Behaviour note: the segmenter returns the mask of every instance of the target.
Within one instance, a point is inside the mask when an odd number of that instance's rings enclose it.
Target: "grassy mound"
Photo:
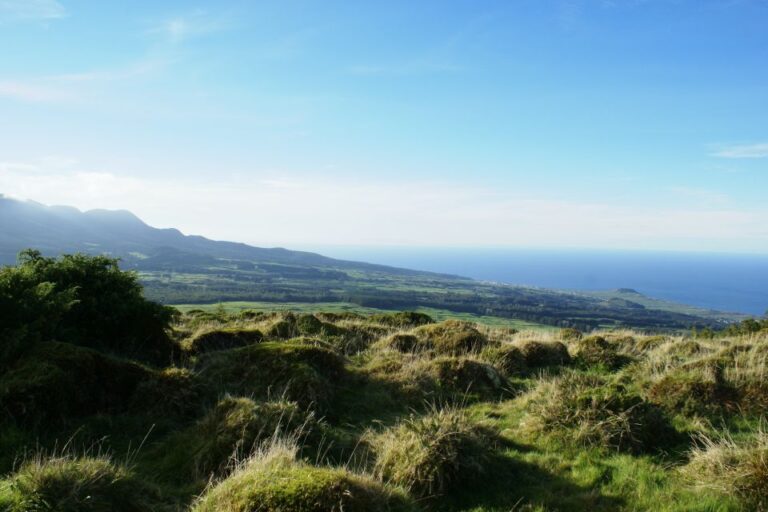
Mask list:
[[[405,512],[415,510],[414,505],[402,491],[383,485],[369,477],[353,473],[347,470],[327,467],[315,467],[296,460],[294,447],[274,446],[253,456],[229,477],[209,489],[192,508],[192,512],[392,512]]]
[[[492,439],[485,430],[472,423],[461,411],[453,409],[434,410],[430,415],[411,418],[381,433],[368,435],[367,443],[375,455],[374,474],[381,479],[404,487],[420,497],[432,496],[460,485],[483,471],[488,458],[488,448],[492,443]]]
[[[344,373],[344,360],[332,350],[307,343],[291,341],[292,342],[267,342],[240,348],[206,354],[201,357],[197,367],[198,372],[212,387],[222,393],[228,393],[239,396],[252,396],[259,398],[284,395],[287,399],[298,402],[303,408],[313,405],[322,409],[328,406],[334,392],[334,384]]]
[[[94,350],[66,343],[48,342],[38,344],[29,351],[7,371],[0,376],[0,411],[20,424],[29,425],[58,421],[100,412],[112,412],[126,408],[131,402],[139,383],[150,376],[150,371],[137,364],[112,358]]]
[[[525,373],[527,369],[526,359],[521,349],[512,345],[507,344],[496,347],[487,347],[481,354],[482,357],[500,371],[502,375],[509,377]]]
[[[185,343],[184,348],[191,353],[196,354],[218,350],[222,350],[240,347],[260,342],[264,337],[261,331],[254,329],[242,329],[233,328],[229,329],[219,329],[202,333],[195,336]]]
[[[679,442],[679,436],[670,424],[665,414],[661,409],[629,391],[623,386],[596,375],[576,373],[568,373],[553,379],[541,381],[529,397],[528,408],[530,416],[528,427],[551,434],[567,443],[576,443],[580,445],[603,447],[626,452],[639,453],[658,451]]]
[[[50,511],[65,512],[149,512],[163,509],[163,504],[157,491],[134,476],[129,470],[105,457],[85,457],[60,456],[48,458],[40,457],[21,466],[19,470],[7,479],[0,482],[0,509],[9,512]]]
[[[689,464],[682,468],[683,475],[694,488],[714,491],[725,497],[737,497],[745,510],[768,511],[768,434],[760,430],[745,441],[737,442],[728,436],[718,440],[702,438],[699,446],[692,450]]]
[[[493,366],[473,359],[463,358],[443,357],[429,360],[423,360],[414,367],[411,372],[425,396],[421,398],[445,399],[454,398],[469,394],[487,398],[500,396],[505,390],[506,381]]]
[[[738,399],[737,392],[723,381],[719,371],[708,371],[700,369],[680,369],[666,374],[658,380],[651,384],[648,390],[648,397],[650,401],[663,407],[671,414],[678,413],[688,416],[716,417],[729,412],[735,412],[738,408]]]
[[[523,340],[515,343],[524,356],[526,365],[531,368],[536,368],[550,366],[556,366],[568,364],[571,360],[567,347],[563,343],[557,342],[548,342],[532,340]]]
[[[200,412],[202,400],[205,393],[204,385],[194,373],[184,368],[169,367],[165,369],[152,371],[138,384],[134,393],[130,408],[134,411],[175,417],[190,417]]]
[[[488,339],[468,323],[452,320],[448,320],[437,324],[422,325],[411,332],[419,340],[413,350],[428,350],[443,355],[451,355],[456,356],[479,352],[484,347],[488,344]]]
[[[191,476],[195,478],[206,478],[212,474],[220,475],[233,461],[249,454],[262,442],[278,434],[302,437],[316,426],[313,414],[302,411],[296,403],[280,400],[260,403],[248,398],[227,396],[222,399],[196,424],[176,434],[165,443],[156,447],[161,459],[159,466],[162,472],[167,475],[175,475],[182,479]]]
[[[409,311],[404,311],[395,313],[371,315],[368,321],[391,327],[403,329],[412,328],[435,323],[434,319],[427,314]]]
[[[599,365],[609,369],[615,369],[621,366],[627,362],[627,358],[619,354],[617,345],[610,342],[601,336],[592,336],[579,339],[572,344],[572,350],[577,361],[582,364],[590,366],[593,365]]]

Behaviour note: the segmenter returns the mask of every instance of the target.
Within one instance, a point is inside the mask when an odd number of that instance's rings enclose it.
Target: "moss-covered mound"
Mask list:
[[[426,416],[412,417],[396,426],[377,434],[368,434],[366,441],[375,455],[374,474],[384,480],[404,487],[420,497],[430,496],[468,484],[471,478],[483,473],[489,457],[489,449],[494,440],[485,429],[480,428],[457,409],[435,410]]]
[[[415,350],[428,350],[443,355],[451,355],[456,356],[479,352],[488,344],[488,339],[468,323],[452,320],[448,320],[440,323],[421,326],[411,332],[418,340]]]
[[[273,448],[269,452],[258,454],[245,463],[232,475],[209,489],[192,508],[192,512],[403,512],[416,510],[414,505],[404,492],[382,484],[369,477],[338,468],[317,467],[295,460],[295,452],[284,448]]]
[[[526,365],[531,368],[537,368],[549,366],[558,366],[570,363],[571,359],[567,348],[563,343],[557,342],[547,342],[532,340],[525,340],[514,343],[521,351],[525,359]]]
[[[303,439],[318,426],[313,414],[302,411],[296,403],[283,400],[277,400],[260,403],[248,398],[227,396],[222,399],[196,424],[174,435],[166,442],[157,447],[153,456],[160,460],[158,466],[165,475],[174,475],[181,479],[192,477],[205,479],[212,474],[219,475],[234,461],[246,457],[265,440],[278,435],[292,436]]]
[[[170,367],[162,370],[153,370],[146,375],[137,386],[131,402],[131,410],[139,413],[160,415],[166,418],[171,417],[188,417],[193,416],[200,412],[202,401],[205,395],[205,385],[195,373],[185,368]]]
[[[529,397],[528,405],[529,417],[528,426],[560,438],[566,442],[574,442],[581,445],[600,447],[635,453],[659,451],[680,441],[680,437],[671,425],[663,410],[629,391],[622,385],[595,375],[576,373],[567,373],[561,377],[541,382]]]
[[[185,345],[185,349],[194,354],[212,351],[241,347],[262,341],[264,337],[263,333],[256,329],[243,329],[231,328],[229,329],[219,329],[202,333],[195,336],[189,340]]]
[[[8,416],[20,424],[35,425],[44,422],[57,422],[80,416],[102,412],[112,412],[127,408],[131,403],[139,383],[151,375],[150,371],[137,364],[113,358],[91,349],[65,343],[49,342],[38,344],[29,351],[8,370],[0,375],[0,414]]]
[[[9,479],[0,481],[0,510],[11,512],[51,511],[62,512],[150,512],[163,510],[164,505],[157,490],[137,478],[126,468],[116,464],[104,457],[62,457],[42,458],[23,464]]]
[[[315,406],[322,409],[328,406],[333,395],[335,382],[342,377],[344,370],[344,359],[331,350],[306,343],[290,341],[292,342],[265,342],[240,348],[206,354],[201,357],[197,367],[199,373],[214,389],[239,396],[251,396],[264,399],[274,396],[284,396],[288,399],[299,403],[302,407]]]

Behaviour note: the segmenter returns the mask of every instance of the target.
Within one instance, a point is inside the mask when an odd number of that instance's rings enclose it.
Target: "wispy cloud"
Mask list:
[[[150,34],[158,35],[173,43],[180,43],[189,39],[225,30],[231,26],[229,16],[225,14],[212,14],[203,10],[196,10],[188,14],[171,17],[153,25],[149,30]]]
[[[755,144],[736,145],[724,147],[713,153],[712,155],[723,158],[742,159],[768,158],[768,143],[757,143]]]
[[[20,81],[13,81],[0,81],[0,97],[4,97],[27,102],[40,102],[45,103],[54,102],[64,102],[72,100],[71,94],[54,84],[49,84]]]
[[[170,59],[147,58],[121,67],[106,69],[96,69],[88,71],[45,76],[33,78],[0,80],[0,98],[6,98],[31,103],[74,103],[82,101],[98,87],[104,87],[110,82],[124,82],[131,79],[135,79],[161,71],[169,65]]]
[[[637,247],[714,249],[725,243],[734,250],[764,250],[768,245],[765,228],[768,223],[768,209],[752,210],[725,205],[644,207],[611,203],[526,197],[524,193],[442,182],[322,180],[299,176],[254,176],[237,179],[190,181],[181,189],[175,180],[132,176],[123,173],[87,170],[80,165],[32,173],[18,163],[0,170],[0,190],[12,196],[29,198],[50,204],[68,204],[83,208],[128,208],[156,227],[177,227],[186,232],[262,245],[362,244],[417,245],[500,245]],[[279,218],[279,223],[261,223],[255,238],[252,219]],[[40,162],[33,162],[36,167],[46,167]]]
[[[47,21],[65,17],[67,13],[63,5],[55,0],[0,0],[0,22],[7,21],[23,21],[38,20]]]

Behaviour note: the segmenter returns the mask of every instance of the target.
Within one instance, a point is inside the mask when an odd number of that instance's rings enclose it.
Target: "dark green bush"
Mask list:
[[[25,349],[38,341],[55,339],[149,361],[168,362],[172,356],[174,347],[166,332],[175,310],[144,299],[135,273],[120,271],[116,259],[101,256],[65,255],[59,258],[45,258],[35,251],[25,251],[20,255],[18,266],[0,268],[0,336],[9,342],[3,343],[0,365],[7,365]]]

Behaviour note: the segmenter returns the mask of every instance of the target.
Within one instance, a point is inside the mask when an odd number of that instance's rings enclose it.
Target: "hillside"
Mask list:
[[[111,259],[69,256],[54,261],[29,252],[20,267],[0,269],[0,333],[4,341],[0,355],[0,512],[47,510],[87,512],[379,512],[636,511],[741,512],[766,510],[768,439],[764,429],[768,390],[764,377],[768,340],[768,321],[745,322],[716,337],[652,335],[625,330],[605,330],[586,335],[572,329],[544,332],[516,332],[452,320],[438,322],[424,314],[405,312],[381,314],[268,312],[248,310],[237,313],[190,311],[183,315],[143,299],[134,276],[120,271]]]
[[[451,312],[511,319],[556,326],[572,326],[584,329],[612,326],[677,330],[694,326],[719,328],[743,316],[710,311],[652,300],[638,295],[605,296],[487,283],[461,277],[334,259],[317,254],[277,248],[259,248],[240,243],[215,241],[199,236],[188,236],[175,229],[156,229],[127,211],[94,210],[83,212],[71,207],[47,206],[33,202],[23,202],[0,196],[0,263],[13,264],[20,250],[34,248],[47,255],[79,252],[120,257],[122,268],[138,271],[149,297],[168,304],[211,303],[235,301],[259,302],[348,303],[362,307],[388,309],[432,308]]]

